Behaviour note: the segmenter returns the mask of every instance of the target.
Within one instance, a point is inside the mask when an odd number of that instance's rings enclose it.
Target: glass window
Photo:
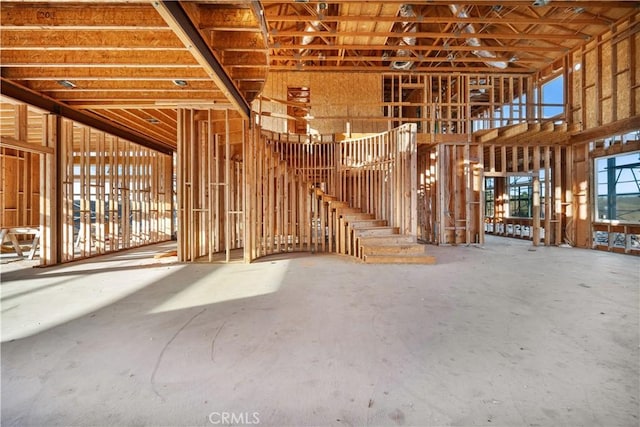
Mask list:
[[[541,92],[542,90],[542,118],[550,118],[564,114],[564,87],[563,76],[561,75],[542,85]]]
[[[532,209],[533,177],[530,175],[522,175],[520,176],[510,176],[508,183],[509,207],[509,216],[514,217],[532,217]]]
[[[495,211],[495,178],[487,177],[485,180],[485,217],[494,217]]]
[[[629,222],[640,222],[640,151],[616,156],[599,158],[595,160],[596,180],[596,219],[601,220],[615,220]]]

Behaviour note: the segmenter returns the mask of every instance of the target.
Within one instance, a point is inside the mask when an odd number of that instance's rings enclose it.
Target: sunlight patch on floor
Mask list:
[[[223,302],[265,295],[277,292],[280,287],[289,264],[289,260],[280,260],[267,264],[233,264],[225,265],[193,283],[170,299],[152,309],[149,313],[157,313],[208,305]]]

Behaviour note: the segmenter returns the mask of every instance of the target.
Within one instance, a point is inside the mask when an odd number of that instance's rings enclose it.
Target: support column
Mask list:
[[[225,188],[225,192],[224,196],[225,200],[225,259],[227,263],[230,262],[230,248],[231,244],[230,239],[231,228],[230,230],[231,219],[230,198],[230,144],[229,111],[227,108],[225,111]]]
[[[61,226],[62,218],[61,192],[62,188],[58,171],[61,160],[60,140],[61,120],[60,116],[45,114],[43,118],[43,136],[42,145],[53,150],[53,153],[40,153],[40,262],[41,266],[58,264],[62,261],[61,254],[62,230]]]
[[[532,214],[533,218],[533,246],[539,246],[540,242],[540,214],[541,210],[540,201],[540,179],[539,175],[540,169],[540,151],[539,147],[534,147],[533,152],[533,170],[534,174],[533,179],[533,210]]]

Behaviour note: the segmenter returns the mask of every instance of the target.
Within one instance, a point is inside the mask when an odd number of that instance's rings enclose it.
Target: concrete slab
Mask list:
[[[510,426],[638,425],[639,365],[638,311],[640,270],[639,258],[586,250],[541,247],[530,253],[530,242],[489,237],[485,247],[451,247],[429,248],[439,261],[436,265],[366,265],[341,256],[304,254],[268,258],[250,265],[177,264],[171,259],[153,259],[153,253],[167,250],[166,245],[118,254],[55,268],[2,271],[2,426],[55,425],[251,425],[298,426],[477,425]]]

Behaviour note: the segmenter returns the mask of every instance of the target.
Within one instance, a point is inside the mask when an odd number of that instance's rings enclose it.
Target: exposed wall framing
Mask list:
[[[640,77],[637,51],[637,47],[640,43],[640,34],[637,30],[638,24],[638,13],[612,26],[610,30],[570,54],[566,61],[566,71],[571,80],[568,86],[571,96],[570,104],[572,121],[581,123],[584,131],[638,116],[640,100]]]
[[[521,95],[526,94],[531,86],[531,76],[508,74],[383,74],[384,90],[383,104],[385,115],[390,121],[390,126],[396,126],[400,123],[413,122],[418,124],[418,133],[443,134],[468,134],[475,130],[503,126],[524,121],[531,106],[526,103]],[[501,107],[512,104],[510,108],[505,110]]]
[[[172,226],[172,157],[51,114],[47,114],[19,102],[2,102],[2,124],[2,178],[0,220],[2,227],[38,229],[40,265],[49,265],[170,239]]]
[[[392,131],[366,137],[337,141],[330,136],[304,135],[289,135],[260,131],[258,127],[253,130],[247,158],[248,245],[245,249],[245,259],[250,260],[270,254],[295,251],[336,252],[349,253],[343,240],[348,238],[348,233],[342,233],[335,209],[336,204],[354,211],[367,213],[397,228],[401,234],[415,235],[417,231],[417,177],[415,125],[406,125]]]
[[[423,241],[436,244],[471,244],[484,242],[484,231],[481,218],[482,206],[482,180],[483,176],[482,163],[483,153],[479,144],[460,143],[440,144],[433,146],[422,146],[419,151],[418,164],[420,187],[420,200],[418,214],[420,219],[418,236]]]
[[[243,248],[245,239],[243,153],[246,121],[239,118],[236,113],[225,110],[206,110],[178,109],[178,155],[177,159],[178,221],[178,257],[180,261],[213,260],[214,254],[224,251],[226,262],[231,259],[231,250]]]
[[[35,227],[39,226],[40,172],[40,155],[51,150],[42,146],[42,118],[40,113],[24,104],[4,102],[0,103],[0,131],[1,137],[0,154],[1,170],[0,201],[0,227]]]
[[[245,249],[245,260],[250,261],[269,254],[312,250],[313,224],[312,220],[311,191],[313,183],[327,183],[331,180],[325,161],[330,153],[333,141],[310,141],[308,135],[285,135],[270,133],[262,133],[259,127],[255,126],[252,130],[247,149],[247,190],[248,222],[247,245]]]
[[[491,215],[486,215],[483,211],[485,232],[497,235],[522,238],[530,240],[537,246],[542,242],[546,245],[557,245],[567,242],[574,243],[573,195],[577,194],[572,187],[573,177],[573,150],[570,146],[533,144],[485,144],[483,148],[483,156],[485,160],[484,176],[495,179],[495,212]],[[518,176],[529,176],[532,181],[531,187],[533,194],[528,195],[532,204],[530,217],[510,216],[509,203],[509,178]]]
[[[96,255],[171,239],[172,219],[172,157],[70,121],[63,118],[60,130],[58,149],[61,154],[58,184],[61,188],[62,261],[70,261]]]

